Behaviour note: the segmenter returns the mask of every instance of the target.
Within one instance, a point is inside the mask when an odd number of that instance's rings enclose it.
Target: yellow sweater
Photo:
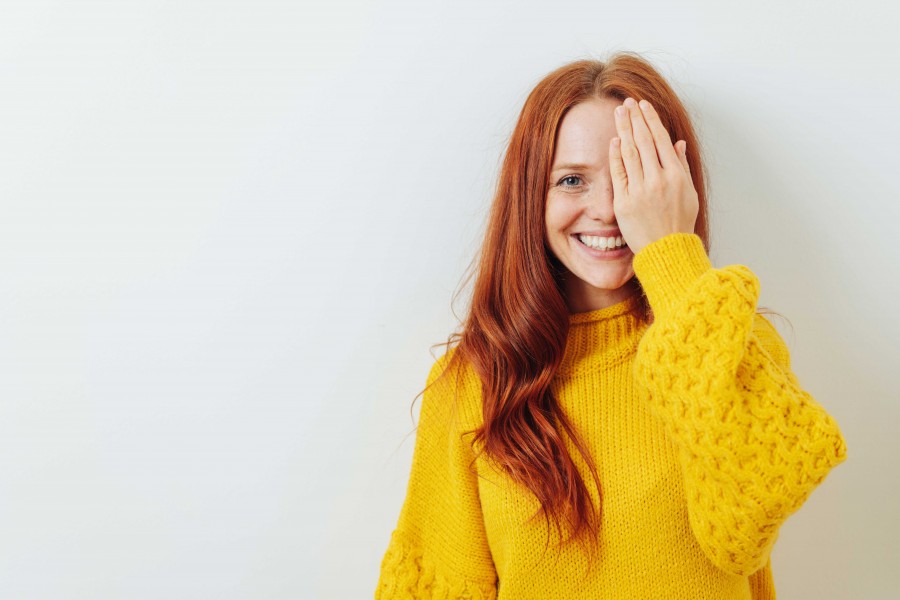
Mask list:
[[[846,445],[837,423],[801,386],[791,370],[789,352],[778,332],[757,310],[759,280],[746,265],[713,268],[698,235],[675,232],[648,245],[636,254],[632,264],[656,317],[652,326],[639,326],[632,312],[638,297],[595,311],[572,314],[565,357],[551,390],[591,450],[601,482],[602,502],[598,562],[586,580],[587,558],[577,543],[555,552],[558,533],[541,518],[525,523],[538,507],[537,498],[479,457],[473,474],[467,467],[474,456],[469,435],[460,440],[459,433],[481,424],[481,384],[469,365],[443,378],[423,395],[407,495],[381,564],[375,599],[413,598],[526,600],[611,599],[775,599],[770,554],[781,524],[800,507],[831,469],[846,459]],[[566,435],[567,448],[598,508],[597,488],[580,454]],[[453,349],[435,362],[426,381],[433,382],[447,363]]]

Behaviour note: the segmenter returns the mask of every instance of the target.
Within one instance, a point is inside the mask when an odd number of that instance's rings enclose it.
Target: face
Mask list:
[[[606,307],[630,297],[637,290],[630,282],[634,276],[632,265],[633,254],[627,246],[618,250],[600,250],[584,245],[578,234],[594,234],[621,238],[613,208],[613,191],[608,154],[611,139],[617,136],[613,110],[622,103],[614,99],[594,99],[574,105],[565,115],[560,125],[546,200],[545,223],[549,246],[553,253],[566,269],[565,280],[565,293],[570,312],[582,312]],[[603,244],[598,238],[588,238],[588,242],[596,245]]]

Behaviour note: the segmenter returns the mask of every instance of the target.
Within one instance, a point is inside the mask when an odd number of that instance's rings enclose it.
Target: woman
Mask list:
[[[529,95],[514,131],[500,175],[468,315],[461,333],[452,334],[446,345],[458,342],[432,366],[424,393],[406,499],[382,562],[376,598],[499,598],[508,600],[590,598],[742,599],[775,598],[770,557],[780,526],[847,455],[839,425],[801,386],[791,370],[789,352],[779,333],[757,309],[760,281],[746,265],[711,266],[706,193],[697,139],[682,103],[657,71],[636,53],[619,53],[607,61],[580,60],[548,74]]]

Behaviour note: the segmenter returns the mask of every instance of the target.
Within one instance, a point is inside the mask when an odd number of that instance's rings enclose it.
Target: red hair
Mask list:
[[[566,271],[547,245],[545,226],[545,205],[558,128],[566,112],[576,104],[593,98],[646,99],[654,106],[673,141],[686,140],[686,156],[700,204],[695,231],[709,250],[709,229],[706,181],[698,140],[685,107],[658,71],[635,52],[618,52],[607,61],[581,59],[550,72],[529,94],[517,121],[502,164],[479,257],[476,278],[469,311],[461,331],[451,334],[445,346],[457,343],[445,374],[457,359],[469,363],[481,380],[483,425],[462,435],[473,435],[472,446],[478,456],[482,451],[507,475],[533,492],[542,505],[532,518],[540,514],[555,521],[558,531],[567,523],[572,539],[596,541],[600,523],[583,480],[563,443],[564,432],[582,455],[600,492],[601,484],[589,452],[549,389],[566,350],[570,317],[560,276]],[[646,323],[652,323],[652,312],[636,276],[630,282],[640,297],[635,317]]]

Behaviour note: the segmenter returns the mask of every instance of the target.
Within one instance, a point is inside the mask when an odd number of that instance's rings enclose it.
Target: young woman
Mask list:
[[[636,53],[619,53],[607,61],[580,60],[549,73],[528,96],[506,153],[481,254],[470,310],[461,332],[450,335],[448,351],[432,365],[424,392],[406,499],[381,564],[376,598],[478,598],[562,600],[573,598],[774,599],[770,555],[780,528],[847,453],[839,425],[796,380],[784,340],[757,307],[761,283],[746,265],[715,267],[710,263],[707,200],[698,142],[685,108],[660,74]]]

